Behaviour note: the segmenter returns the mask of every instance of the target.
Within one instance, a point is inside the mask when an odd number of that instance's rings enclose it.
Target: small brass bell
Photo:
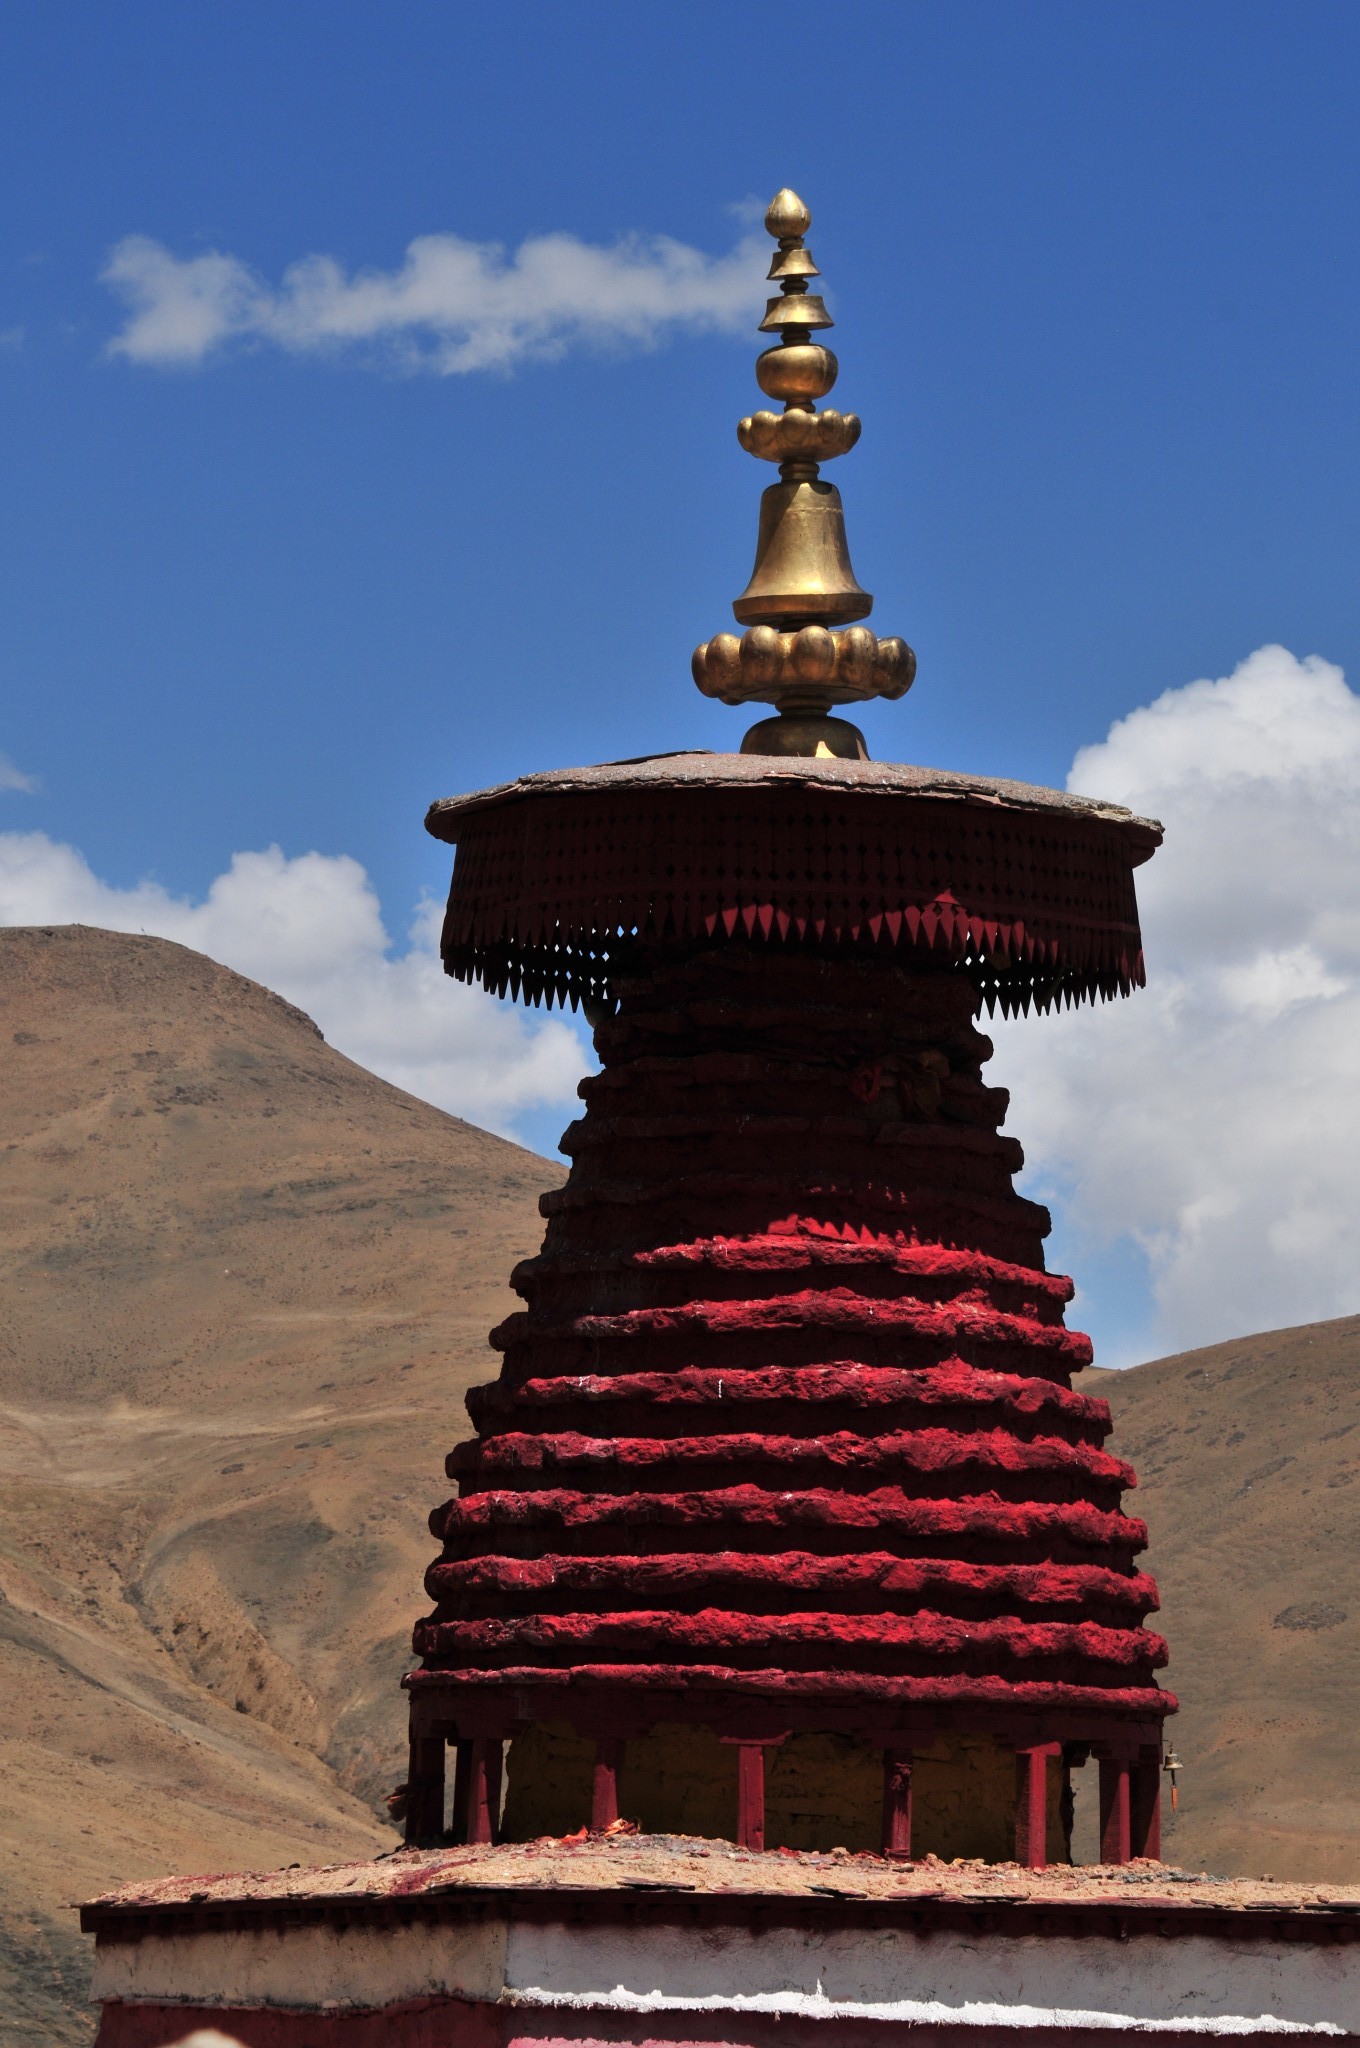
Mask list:
[[[1178,1796],[1177,1777],[1184,1766],[1173,1748],[1167,1751],[1162,1767],[1163,1771],[1170,1777],[1170,1804],[1173,1815],[1178,1811]]]

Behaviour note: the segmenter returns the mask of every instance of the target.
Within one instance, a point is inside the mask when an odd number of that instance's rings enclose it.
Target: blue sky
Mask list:
[[[761,468],[737,449],[734,420],[752,406],[761,286],[733,313],[751,206],[788,181],[808,199],[843,371],[835,400],[865,419],[861,446],[837,466],[858,579],[876,594],[875,628],[907,636],[920,658],[913,695],[862,719],[874,753],[1055,783],[1122,718],[1271,644],[1360,676],[1360,374],[1359,11],[1339,3],[851,4],[825,17],[824,33],[749,4],[513,6],[307,4],[9,4],[0,25],[0,749],[32,788],[0,790],[0,829],[78,851],[104,889],[199,902],[243,851],[345,857],[364,871],[400,955],[413,906],[446,886],[445,854],[420,829],[427,801],[535,767],[737,741],[746,719],[698,697],[687,671],[693,643],[727,626],[751,559]],[[346,342],[310,329],[280,280],[308,255],[332,258],[345,295],[356,272],[399,278],[417,236],[505,247],[560,233],[577,265],[629,238],[661,282],[631,324],[526,310],[516,339],[480,334],[487,366],[468,369],[401,315]],[[112,351],[137,309],[105,271],[129,237],[144,297],[153,243],[177,280],[211,251],[224,258],[216,338],[194,359]],[[1156,1220],[1084,1245],[1113,1344],[1155,1340]],[[527,1092],[499,1120],[547,1146],[563,1116]],[[1072,1164],[1052,1167],[1063,1257],[1081,1250]],[[692,285],[664,274],[655,236],[710,258]]]

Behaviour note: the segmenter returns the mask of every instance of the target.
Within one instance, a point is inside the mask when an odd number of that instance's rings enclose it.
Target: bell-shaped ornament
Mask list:
[[[755,567],[746,589],[733,605],[734,616],[744,625],[767,624],[790,628],[813,622],[833,627],[866,617],[872,609],[873,598],[858,585],[849,558],[841,496],[836,486],[815,478],[782,481],[767,488],[762,495]]]

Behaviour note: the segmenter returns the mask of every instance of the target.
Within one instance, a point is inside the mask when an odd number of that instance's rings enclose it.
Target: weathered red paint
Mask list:
[[[1049,1759],[1062,1756],[1061,1743],[1028,1745],[1016,1752],[1016,1838],[1015,1861],[1024,1867],[1041,1870],[1047,1863],[1047,1776]]]
[[[885,1856],[909,1861],[912,1853],[912,1812],[913,1758],[908,1750],[892,1749],[884,1752],[884,1780],[882,1834],[882,1846]]]
[[[574,1163],[566,1187],[545,1199],[546,1242],[513,1276],[526,1307],[492,1334],[505,1359],[499,1380],[468,1397],[477,1436],[449,1455],[459,1494],[430,1518],[444,1549],[426,1579],[435,1610],[416,1627],[412,1693],[448,1725],[509,1733],[551,1692],[583,1732],[600,1734],[599,1702],[629,1700],[638,1727],[654,1702],[716,1725],[713,1700],[798,1704],[800,1727],[820,1709],[871,1734],[909,1710],[1015,1729],[1015,1745],[1090,1738],[1104,1725],[1142,1742],[1174,1703],[1154,1682],[1166,1648],[1143,1624],[1157,1589],[1134,1565],[1147,1533],[1119,1504],[1134,1472],[1106,1450],[1108,1406],[1070,1388],[1091,1347],[1061,1322],[1071,1283],[1042,1269],[1047,1214],[1012,1190],[1021,1148],[997,1132],[1006,1098],[981,1080],[990,1045],[974,1026],[975,986],[948,967],[905,969],[892,954],[845,957],[677,941],[636,952],[615,1016],[597,1029],[603,1071],[581,1085],[587,1112],[564,1141]]]
[[[1140,1750],[1131,1788],[1131,1851],[1133,1856],[1161,1860],[1161,1792],[1162,1760],[1160,1747],[1145,1745]]]
[[[455,1746],[455,1767],[453,1793],[451,1805],[451,1831],[455,1840],[464,1843],[468,1842],[470,1825],[473,1755],[473,1744],[471,1740],[459,1740]],[[417,1836],[412,1829],[408,1834],[408,1839],[432,1839],[432,1836]]]
[[[442,1831],[445,1781],[445,1742],[443,1737],[418,1734],[413,1731],[410,1743],[406,1815],[407,1838],[413,1841],[433,1839]]]
[[[177,2048],[196,2029],[214,2030],[250,2048],[901,2048],[902,2023],[855,2018],[807,2019],[745,2011],[644,2016],[555,2007],[536,2014],[451,1998],[367,2013],[107,2004],[94,2048]],[[913,2048],[1022,2048],[1033,2041],[1034,2027],[969,2024],[911,2026]],[[1065,2048],[1108,2048],[1110,2029],[1052,2028]],[[1158,2048],[1203,2048],[1205,2033],[1188,2028],[1160,2031]],[[1259,2042],[1298,2037],[1266,2024],[1255,2037]]]
[[[619,1818],[617,1783],[625,1745],[617,1737],[606,1737],[597,1742],[592,1781],[592,1806],[590,1820],[591,1829],[599,1831],[610,1828]]]
[[[499,1809],[503,1757],[500,1743],[480,1738],[472,1743],[467,1840],[473,1844],[490,1843],[494,1840]]]
[[[758,1743],[742,1743],[738,1749],[737,1799],[737,1841],[739,1846],[754,1851],[762,1851],[765,1845],[765,1745]]]
[[[1123,1864],[1131,1859],[1131,1764],[1126,1756],[1099,1759],[1099,1795],[1101,1862],[1111,1864]]]
[[[242,2043],[242,2048],[342,2048],[451,2048],[506,2048],[507,2024],[495,2005],[439,1997],[372,2011],[315,2011],[106,2001],[94,2048],[172,2048],[199,2030]]]
[[[484,1492],[453,1503],[438,1516],[447,1562],[466,1554],[596,1554],[619,1531],[646,1525],[659,1550],[672,1548],[668,1538],[679,1534],[686,1549],[706,1540],[726,1550],[748,1544],[771,1552],[789,1541],[803,1549],[820,1537],[850,1546],[863,1536],[930,1552],[959,1548],[961,1563],[988,1558],[1101,1564],[1114,1571],[1130,1571],[1132,1556],[1147,1545],[1144,1523],[1082,1502],[1049,1504],[1006,1503],[992,1491],[955,1499],[917,1495],[911,1487],[884,1487],[857,1494],[832,1488],[782,1489],[743,1484],[684,1492],[636,1491],[596,1494],[567,1489]]]

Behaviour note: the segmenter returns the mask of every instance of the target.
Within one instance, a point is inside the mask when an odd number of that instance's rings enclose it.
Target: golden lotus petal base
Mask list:
[[[904,696],[914,680],[916,661],[912,649],[897,636],[880,639],[864,626],[852,626],[839,633],[813,624],[791,632],[761,624],[740,636],[723,632],[696,648],[692,661],[693,678],[702,693],[731,705],[760,700],[774,704],[783,712],[824,713],[830,705]]]
[[[790,461],[826,461],[848,452],[860,438],[861,422],[857,415],[829,409],[819,412],[791,411],[779,414],[764,409],[739,421],[737,431],[741,448],[759,458],[781,464]]]

